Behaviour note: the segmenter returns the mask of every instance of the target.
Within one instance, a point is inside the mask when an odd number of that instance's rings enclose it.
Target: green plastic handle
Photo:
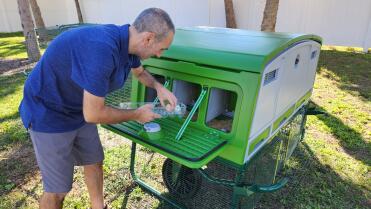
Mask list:
[[[288,182],[289,179],[286,177],[282,179],[275,184],[268,186],[264,186],[254,185],[249,189],[252,191],[260,193],[264,193],[273,192],[278,190],[285,186]]]

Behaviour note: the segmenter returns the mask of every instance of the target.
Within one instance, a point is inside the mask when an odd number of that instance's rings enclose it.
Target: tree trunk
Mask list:
[[[279,0],[266,0],[266,6],[265,4],[264,14],[261,26],[261,30],[263,31],[274,32],[276,23],[278,8],[279,4]]]
[[[31,7],[33,15],[35,22],[36,27],[39,28],[45,28],[45,26],[41,13],[40,9],[38,5],[37,0],[29,0],[29,3]]]
[[[233,5],[233,0],[224,0],[225,7],[226,21],[226,27],[229,28],[237,28],[235,17]]]
[[[83,23],[83,19],[82,14],[80,7],[79,1],[77,0],[75,0],[75,4],[76,6],[77,12],[79,23]]]
[[[40,56],[40,51],[38,45],[36,34],[34,30],[34,25],[31,14],[28,0],[17,0],[20,17],[23,30],[23,33],[25,37],[25,42],[29,61],[34,62],[38,61],[41,55]]]
[[[41,29],[45,28],[45,26],[41,13],[40,9],[38,5],[37,0],[29,0],[29,3],[31,7],[32,12],[35,22],[36,28]],[[44,33],[39,33],[39,37],[40,41],[44,41],[48,39],[47,38]]]

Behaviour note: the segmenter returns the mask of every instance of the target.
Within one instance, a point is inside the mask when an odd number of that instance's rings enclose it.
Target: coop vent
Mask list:
[[[264,85],[266,85],[270,83],[276,79],[278,69],[276,69],[272,71],[265,74],[264,81]]]

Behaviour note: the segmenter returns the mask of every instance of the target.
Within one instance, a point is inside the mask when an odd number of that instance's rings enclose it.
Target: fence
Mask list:
[[[371,47],[371,0],[280,0],[276,27],[276,31],[303,33],[313,33],[319,35],[324,38],[324,44],[361,47],[366,50]],[[96,23],[111,23],[118,24],[131,23],[139,12],[148,7],[158,7],[164,9],[169,13],[177,27],[185,26],[204,25],[220,27],[225,27],[224,0],[138,0],[134,1],[128,0],[80,0],[80,4],[85,22]],[[76,23],[77,17],[74,0],[37,0],[39,4],[44,20],[47,26]],[[234,5],[237,24],[239,28],[255,30],[259,30],[263,15],[265,0],[234,0]],[[0,0],[0,32],[7,32],[20,31],[21,27],[16,0]]]

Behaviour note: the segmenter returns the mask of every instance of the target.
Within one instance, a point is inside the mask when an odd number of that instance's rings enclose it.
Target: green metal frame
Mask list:
[[[261,158],[261,155],[265,154],[265,152],[259,152],[250,160],[241,167],[232,166],[231,168],[235,169],[238,172],[234,180],[229,180],[216,178],[211,176],[206,173],[204,169],[198,168],[197,170],[203,178],[212,183],[228,187],[232,189],[233,193],[232,195],[231,206],[232,209],[238,208],[239,204],[240,197],[248,197],[256,193],[267,193],[276,191],[280,189],[285,186],[288,182],[288,178],[284,177],[275,183],[270,185],[246,184],[243,181],[244,178],[247,172],[248,167],[257,159]],[[143,181],[136,175],[135,170],[136,143],[133,141],[131,150],[130,171],[134,181],[145,190],[174,207],[179,209],[186,208],[185,206],[180,204],[174,200],[164,196],[157,190]],[[287,152],[284,149],[283,142],[281,138],[275,137],[269,143],[264,145],[264,147],[272,146],[276,143],[280,143],[278,153]],[[307,113],[307,106],[304,106],[304,113],[303,115],[304,117],[300,124],[303,135],[304,131],[305,116],[313,112],[312,108]],[[280,158],[277,158],[275,164],[274,179],[276,175],[280,166],[277,164],[283,163]],[[173,167],[174,171],[173,173],[177,173],[181,167],[176,166]],[[294,117],[290,118],[291,121]],[[228,166],[228,164],[222,163]],[[177,178],[175,175],[173,178]],[[296,112],[299,114],[299,111]]]
[[[276,191],[280,189],[286,185],[288,181],[288,178],[283,178],[275,184],[269,185],[263,185],[251,184],[247,185],[242,183],[242,180],[246,173],[247,168],[251,164],[247,163],[240,168],[237,168],[238,175],[236,177],[234,181],[222,179],[215,178],[209,175],[201,168],[196,170],[201,174],[203,178],[210,182],[232,188],[233,192],[231,204],[231,209],[235,209],[238,208],[239,198],[253,195],[255,193],[267,193]],[[160,192],[145,182],[136,175],[135,170],[136,142],[132,142],[131,153],[130,168],[130,172],[133,179],[140,187],[164,201],[169,204],[175,208],[180,209],[185,209],[186,207],[175,201],[162,195]],[[174,171],[179,171],[180,167],[175,166]],[[259,157],[260,153],[254,157],[254,159]],[[175,175],[173,178],[177,178]]]
[[[144,189],[150,193],[154,195],[160,199],[168,203],[174,207],[178,209],[182,209],[186,207],[180,205],[174,201],[162,195],[161,192],[158,191],[149,185],[147,184],[136,175],[135,170],[135,161],[136,147],[136,143],[134,142],[132,142],[131,152],[130,169],[130,173],[135,183],[136,183]]]
[[[234,180],[221,179],[213,177],[207,174],[204,169],[200,168],[197,169],[201,176],[209,182],[231,188],[232,190],[231,208],[234,209],[239,207],[241,197],[248,197],[255,194],[273,192],[278,190],[285,186],[288,182],[288,178],[284,177],[275,183],[270,185],[260,185],[255,183],[251,184],[247,184],[243,182],[248,169],[251,164],[267,153],[262,151],[255,155],[246,163],[242,166],[234,165],[222,161],[226,159],[221,158],[223,165],[227,166],[237,171],[237,174]],[[171,205],[173,207],[179,209],[186,208],[185,206],[170,198],[163,195],[157,190],[139,178],[135,172],[136,145],[137,143],[133,140],[131,149],[130,172],[134,181],[142,188],[151,194]],[[279,137],[273,136],[269,143],[265,144],[262,150],[264,150],[270,146],[278,146],[278,158],[274,160],[275,165],[273,183],[279,168],[283,168],[279,164],[284,162],[281,158],[282,154],[287,152],[284,145],[284,139]],[[304,116],[300,124],[301,134],[302,134],[300,138],[303,138],[304,132],[304,127],[307,115],[316,114],[320,112],[308,107],[308,105],[304,105],[290,118],[288,123],[293,120],[295,115],[300,114]],[[179,166],[173,166],[173,173],[177,173],[180,168],[178,163]],[[177,178],[177,176],[173,176],[173,178]],[[109,129],[109,126],[105,127]]]

